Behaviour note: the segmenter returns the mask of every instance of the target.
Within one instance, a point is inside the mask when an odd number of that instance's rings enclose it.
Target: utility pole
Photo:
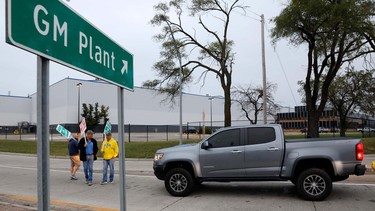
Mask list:
[[[261,37],[262,55],[262,64],[263,82],[263,98],[262,96],[263,102],[263,123],[266,124],[267,124],[267,92],[266,75],[266,71],[265,52],[265,45],[264,30],[264,26],[265,22],[264,18],[264,14],[261,14]]]
[[[210,102],[210,125],[211,135],[213,133],[212,126],[212,105],[213,97],[211,97],[209,98]]]

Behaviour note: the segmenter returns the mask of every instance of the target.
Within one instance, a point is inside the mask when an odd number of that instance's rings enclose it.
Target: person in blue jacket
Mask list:
[[[68,151],[70,158],[70,166],[71,180],[77,180],[76,173],[78,170],[81,164],[80,165],[79,147],[78,149],[79,144],[78,140],[79,140],[80,133],[78,133],[73,135],[73,138],[70,139],[68,143]]]
[[[92,130],[88,130],[86,133],[86,141],[85,138],[81,138],[80,143],[79,141],[80,156],[80,160],[83,161],[84,171],[86,182],[90,187],[93,183],[93,166],[94,160],[98,160],[96,155],[98,151],[98,147],[97,142],[93,137],[93,133],[94,134]]]

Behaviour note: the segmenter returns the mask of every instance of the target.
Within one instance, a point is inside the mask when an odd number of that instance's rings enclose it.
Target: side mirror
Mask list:
[[[201,148],[206,150],[210,148],[211,147],[211,143],[210,145],[208,141],[204,141],[201,146]]]

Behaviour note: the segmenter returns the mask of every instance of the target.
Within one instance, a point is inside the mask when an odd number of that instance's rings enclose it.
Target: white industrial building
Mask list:
[[[50,86],[50,125],[62,124],[66,125],[78,123],[78,92],[80,92],[80,103],[93,104],[97,102],[101,105],[109,106],[109,118],[111,123],[116,125],[118,121],[117,112],[117,87],[106,82],[97,80],[82,80],[70,78],[66,78]],[[124,114],[125,124],[140,125],[179,125],[179,107],[177,102],[173,108],[170,104],[161,103],[166,96],[162,94],[158,94],[156,90],[147,88],[135,87],[134,92],[129,91],[125,91],[124,100]],[[0,126],[16,126],[21,122],[28,122],[35,126],[36,120],[36,93],[28,97],[20,97],[5,95],[0,95]],[[212,110],[212,122],[224,121],[224,98],[215,98],[210,103],[210,96],[197,95],[183,93],[183,123],[203,121],[203,113],[205,113],[205,120],[207,125],[211,118],[211,108]],[[232,105],[232,120],[238,120],[243,119],[241,111],[237,106]],[[80,83],[83,85],[78,88],[76,85]]]

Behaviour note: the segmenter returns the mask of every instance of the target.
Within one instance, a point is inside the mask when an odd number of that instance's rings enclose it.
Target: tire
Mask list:
[[[311,168],[313,169],[308,169],[302,172],[298,175],[297,183],[296,185],[298,193],[300,197],[306,200],[313,201],[321,201],[328,197],[332,191],[332,181],[329,175],[323,170],[315,168]]]
[[[181,197],[188,196],[192,191],[194,187],[194,180],[191,174],[186,170],[182,168],[175,168],[168,171],[164,182],[165,183],[165,187],[169,193],[173,196],[177,196]]]

